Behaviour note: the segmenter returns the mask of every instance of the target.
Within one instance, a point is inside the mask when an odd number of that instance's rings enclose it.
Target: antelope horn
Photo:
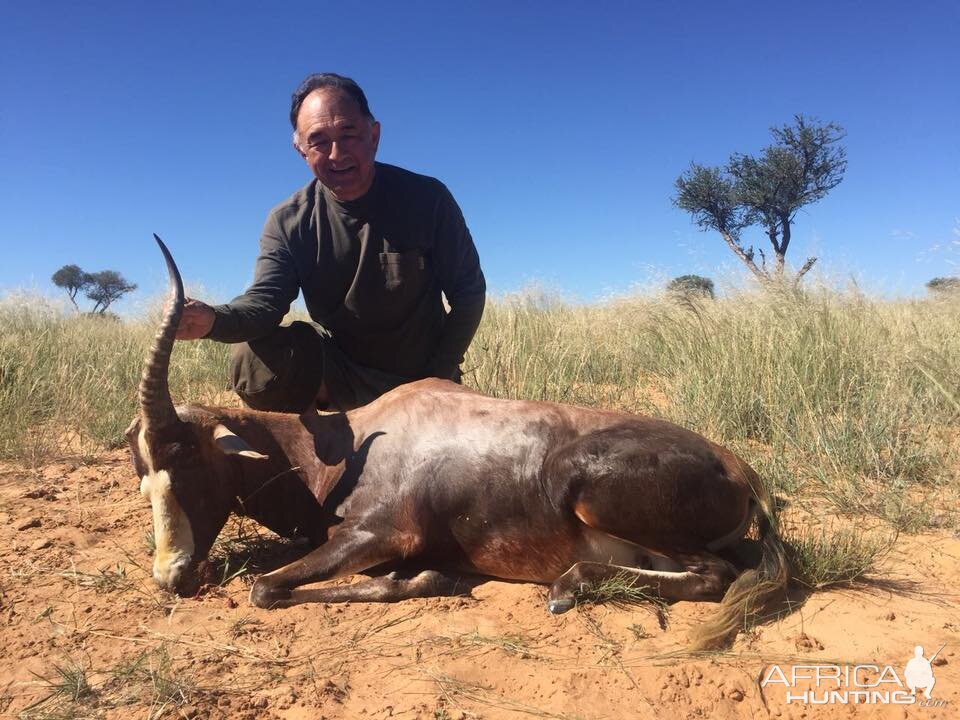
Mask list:
[[[169,276],[170,293],[151,353],[147,356],[139,390],[139,398],[144,427],[152,430],[156,430],[179,421],[169,392],[168,377],[169,361],[184,303],[184,291],[181,276],[171,255],[162,240],[155,234],[153,235],[165,259]]]

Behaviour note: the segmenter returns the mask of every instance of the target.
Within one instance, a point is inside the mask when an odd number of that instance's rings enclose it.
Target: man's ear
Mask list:
[[[376,153],[379,144],[380,136],[380,123],[374,119],[371,124],[371,130],[372,142],[374,150],[374,153]]]
[[[249,458],[261,460],[267,460],[269,457],[256,451],[247,444],[247,442],[220,423],[214,428],[213,435],[214,442],[218,449],[224,453],[230,455],[238,455]]]
[[[292,145],[296,152],[305,160],[307,155],[302,151],[299,141],[298,131],[294,131],[292,135]]]

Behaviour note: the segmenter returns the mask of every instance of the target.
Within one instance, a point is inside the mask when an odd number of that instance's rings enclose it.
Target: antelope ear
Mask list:
[[[223,424],[218,424],[214,429],[213,434],[214,442],[219,449],[226,454],[238,455],[249,458],[261,460],[269,459],[268,456],[257,452],[247,444],[247,442],[227,428]]]
[[[141,417],[138,415],[133,419],[128,427],[124,432],[124,436],[128,443],[133,442],[139,433],[141,426]]]

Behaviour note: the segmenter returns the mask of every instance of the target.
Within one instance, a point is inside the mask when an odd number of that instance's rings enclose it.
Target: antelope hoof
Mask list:
[[[269,609],[280,606],[286,606],[286,602],[291,599],[292,594],[290,589],[282,587],[273,586],[266,582],[262,578],[256,580],[251,588],[250,595],[250,602],[255,606],[260,608]]]
[[[562,614],[572,609],[576,603],[573,598],[560,598],[558,599],[549,599],[547,603],[547,607],[550,613],[557,615],[558,614]]]

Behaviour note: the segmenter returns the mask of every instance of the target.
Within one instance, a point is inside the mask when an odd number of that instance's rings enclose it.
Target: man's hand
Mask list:
[[[201,301],[188,298],[185,302],[182,315],[177,329],[176,338],[182,340],[189,340],[203,338],[209,333],[213,326],[215,317],[213,309]]]

